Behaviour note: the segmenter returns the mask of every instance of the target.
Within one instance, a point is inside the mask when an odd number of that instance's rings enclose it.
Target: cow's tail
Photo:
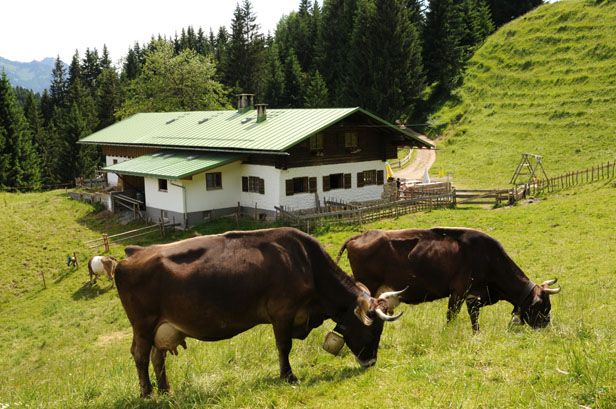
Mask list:
[[[339,264],[339,262],[343,254],[346,249],[348,244],[350,241],[362,236],[362,234],[358,234],[347,239],[342,245],[338,253],[336,260],[336,264]]]

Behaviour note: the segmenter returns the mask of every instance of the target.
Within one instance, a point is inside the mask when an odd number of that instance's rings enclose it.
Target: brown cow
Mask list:
[[[279,355],[280,377],[290,382],[298,381],[291,369],[289,358],[293,338],[303,339],[328,317],[336,321],[345,341],[363,367],[375,364],[383,321],[393,321],[400,316],[391,316],[390,303],[396,303],[397,293],[389,293],[375,299],[339,268],[316,240],[296,229],[281,228],[244,232],[229,232],[221,235],[201,236],[173,243],[142,248],[133,246],[126,249],[128,257],[118,264],[115,277],[119,295],[133,329],[132,354],[136,363],[142,396],[150,396],[152,389],[148,373],[149,357],[153,364],[159,390],[166,391],[169,387],[165,371],[165,351],[176,353],[178,345],[185,345],[184,338],[190,337],[205,341],[228,339],[259,324],[272,323]]]
[[[503,299],[514,305],[512,322],[527,323],[533,327],[545,327],[550,321],[550,294],[558,293],[561,288],[548,288],[557,280],[549,280],[539,285],[532,282],[506,253],[500,243],[486,234],[476,230],[461,228],[437,228],[424,230],[415,229],[386,231],[374,230],[349,238],[343,245],[338,255],[337,263],[346,248],[355,279],[364,283],[373,294],[377,294],[383,288],[409,288],[399,297],[403,302],[414,304],[449,297],[447,317],[448,322],[456,316],[465,300],[470,315],[473,331],[479,331],[478,315],[480,307],[493,304]]]
[[[88,268],[90,281],[90,285],[96,283],[97,278],[102,275],[106,275],[111,282],[113,287],[114,272],[117,265],[117,261],[114,257],[110,256],[93,256],[88,263]]]

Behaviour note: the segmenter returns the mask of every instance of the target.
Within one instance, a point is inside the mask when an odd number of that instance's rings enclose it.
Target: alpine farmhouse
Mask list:
[[[150,219],[171,218],[185,227],[239,211],[262,218],[274,218],[278,207],[293,210],[316,208],[316,201],[325,197],[345,201],[366,201],[380,198],[383,191],[385,160],[397,157],[397,146],[406,145],[428,148],[434,148],[409,129],[402,129],[360,108],[310,109],[267,109],[265,104],[252,104],[251,94],[242,94],[238,101],[238,110],[189,112],[139,113],[80,140],[82,144],[100,145],[105,158],[108,183],[125,194],[144,202],[146,214]]]

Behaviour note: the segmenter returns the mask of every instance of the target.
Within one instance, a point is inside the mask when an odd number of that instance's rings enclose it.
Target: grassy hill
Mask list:
[[[87,269],[83,260],[78,270],[65,269],[65,252],[75,250],[84,259],[90,254],[81,243],[105,230],[108,219],[89,206],[66,199],[61,191],[38,194],[2,194],[6,210],[0,214],[0,223],[13,235],[2,242],[0,264],[3,299],[0,303],[0,343],[5,351],[0,362],[0,404],[24,407],[202,407],[206,404],[215,407],[452,407],[469,408],[578,407],[578,403],[597,408],[615,407],[616,397],[614,346],[616,342],[616,299],[616,267],[611,256],[616,253],[612,217],[616,194],[614,182],[601,182],[551,196],[537,203],[493,210],[475,209],[433,211],[375,223],[365,228],[428,227],[438,225],[478,227],[499,239],[528,276],[537,281],[557,276],[564,291],[553,299],[553,326],[544,330],[506,330],[512,306],[505,302],[481,310],[482,333],[473,337],[468,317],[464,311],[453,325],[445,326],[446,300],[415,306],[403,306],[404,318],[386,327],[376,367],[361,371],[349,352],[337,359],[320,350],[323,336],[334,325],[329,321],[303,341],[295,341],[290,361],[302,383],[293,387],[279,382],[276,350],[271,327],[262,325],[230,340],[210,344],[188,339],[188,349],[168,359],[168,372],[174,393],[147,401],[139,401],[136,371],[130,354],[131,330],[116,292],[104,279],[92,288],[87,283]],[[333,256],[344,239],[358,231],[352,228],[320,232],[317,236]],[[198,228],[199,233],[211,233],[236,227],[230,221]],[[48,280],[44,290],[37,271],[45,267]],[[20,283],[17,294],[8,290],[13,279]],[[121,256],[122,248],[116,245],[111,252]],[[168,239],[177,239],[194,233],[187,232]],[[342,266],[348,271],[346,258]]]
[[[543,155],[545,168],[550,176],[616,159],[616,3],[579,0],[565,0],[543,6],[504,26],[488,39],[471,60],[463,84],[453,99],[432,117],[431,122],[442,125],[448,124],[438,145],[440,149],[433,172],[452,172],[457,184],[478,187],[498,187],[507,185],[521,154],[527,152]]]

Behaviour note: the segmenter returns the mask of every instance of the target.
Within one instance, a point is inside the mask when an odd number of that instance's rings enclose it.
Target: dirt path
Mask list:
[[[396,177],[408,179],[422,179],[424,175],[425,170],[429,170],[433,164],[436,158],[436,151],[433,149],[417,149],[416,155],[413,161],[403,169],[393,171]],[[428,140],[428,139],[422,136],[421,138]]]

